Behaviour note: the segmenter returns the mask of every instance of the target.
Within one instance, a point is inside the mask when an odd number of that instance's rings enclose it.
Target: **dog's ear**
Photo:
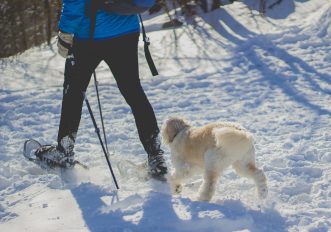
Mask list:
[[[173,140],[177,133],[177,129],[176,129],[174,121],[171,119],[167,119],[169,120],[166,120],[163,126],[162,131],[162,137],[165,144],[170,144]]]
[[[169,118],[164,124],[162,130],[162,137],[165,144],[169,144],[172,143],[175,137],[179,132],[185,128],[189,127],[189,126],[184,120],[176,118]]]

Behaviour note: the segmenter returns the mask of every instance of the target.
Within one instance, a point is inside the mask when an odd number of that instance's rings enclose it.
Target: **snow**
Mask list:
[[[152,41],[151,51],[161,75],[152,78],[140,48],[140,61],[142,84],[154,108],[160,127],[165,119],[172,115],[184,117],[197,126],[218,120],[239,122],[254,134],[257,148],[257,164],[264,169],[268,179],[269,195],[266,201],[258,201],[253,182],[239,177],[230,169],[222,176],[216,194],[210,203],[196,201],[196,193],[202,180],[199,175],[187,183],[181,196],[172,196],[167,185],[153,181],[146,181],[143,171],[134,167],[128,162],[141,163],[147,159],[138,138],[131,112],[119,92],[105,64],[99,65],[97,72],[112,163],[121,189],[116,191],[86,107],[84,109],[75,151],[79,160],[89,165],[90,171],[78,169],[65,172],[46,172],[22,157],[23,140],[34,138],[43,143],[55,143],[61,107],[64,60],[56,54],[55,40],[51,51],[47,46],[35,47],[18,56],[0,60],[0,133],[0,231],[211,231],[331,231],[331,65],[331,2],[327,0],[294,1],[285,0],[268,12],[266,18],[260,17],[256,11],[257,6],[253,0],[233,3],[212,13],[202,15],[194,25],[187,25],[174,31],[161,29],[161,24],[167,20],[167,16],[147,17],[146,26]],[[97,118],[96,95],[92,81],[87,94]],[[170,160],[169,148],[165,147],[167,161]],[[129,170],[120,174],[121,166]]]

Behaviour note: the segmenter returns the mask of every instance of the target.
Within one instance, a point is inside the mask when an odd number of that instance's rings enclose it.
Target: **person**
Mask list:
[[[70,164],[74,159],[74,147],[80,122],[84,98],[84,94],[88,86],[93,72],[101,61],[105,61],[113,74],[121,93],[130,107],[134,117],[140,140],[147,154],[149,171],[152,177],[159,178],[163,178],[167,172],[164,156],[164,151],[160,148],[159,130],[156,118],[152,107],[144,92],[140,82],[138,68],[138,42],[140,31],[139,19],[137,15],[120,15],[108,13],[101,10],[97,11],[95,20],[94,31],[91,39],[90,30],[90,26],[91,18],[86,12],[88,8],[88,1],[84,0],[63,0],[63,4],[62,11],[59,23],[58,46],[58,51],[60,55],[66,58],[64,77],[62,106],[60,122],[57,141],[57,145],[47,146],[43,146],[36,150],[35,155],[43,160],[55,160],[62,163],[66,162]]]

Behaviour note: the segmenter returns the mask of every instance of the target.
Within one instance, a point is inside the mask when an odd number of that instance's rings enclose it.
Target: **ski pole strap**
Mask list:
[[[144,44],[144,50],[146,59],[150,69],[153,76],[157,76],[158,74],[158,72],[155,65],[150,52],[149,49],[150,41],[146,34],[145,28],[143,22],[141,15],[139,13],[139,17],[141,24],[142,32]]]

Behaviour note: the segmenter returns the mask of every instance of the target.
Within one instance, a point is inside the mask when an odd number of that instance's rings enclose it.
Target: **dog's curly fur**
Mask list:
[[[253,179],[257,187],[258,195],[261,199],[266,198],[267,194],[267,188],[266,177],[262,170],[258,169],[255,164],[255,151],[252,134],[236,123],[225,122],[213,123],[207,125],[199,128],[193,127],[183,119],[172,117],[165,122],[162,129],[162,135],[164,143],[170,147],[172,155],[171,159],[174,171],[168,178],[174,193],[179,193],[181,190],[181,183],[183,179],[189,176],[196,167],[202,168],[204,175],[204,179],[203,183],[200,187],[199,196],[198,200],[206,201],[210,201],[215,191],[216,185],[221,174],[227,167],[232,165],[236,172],[240,175]]]

